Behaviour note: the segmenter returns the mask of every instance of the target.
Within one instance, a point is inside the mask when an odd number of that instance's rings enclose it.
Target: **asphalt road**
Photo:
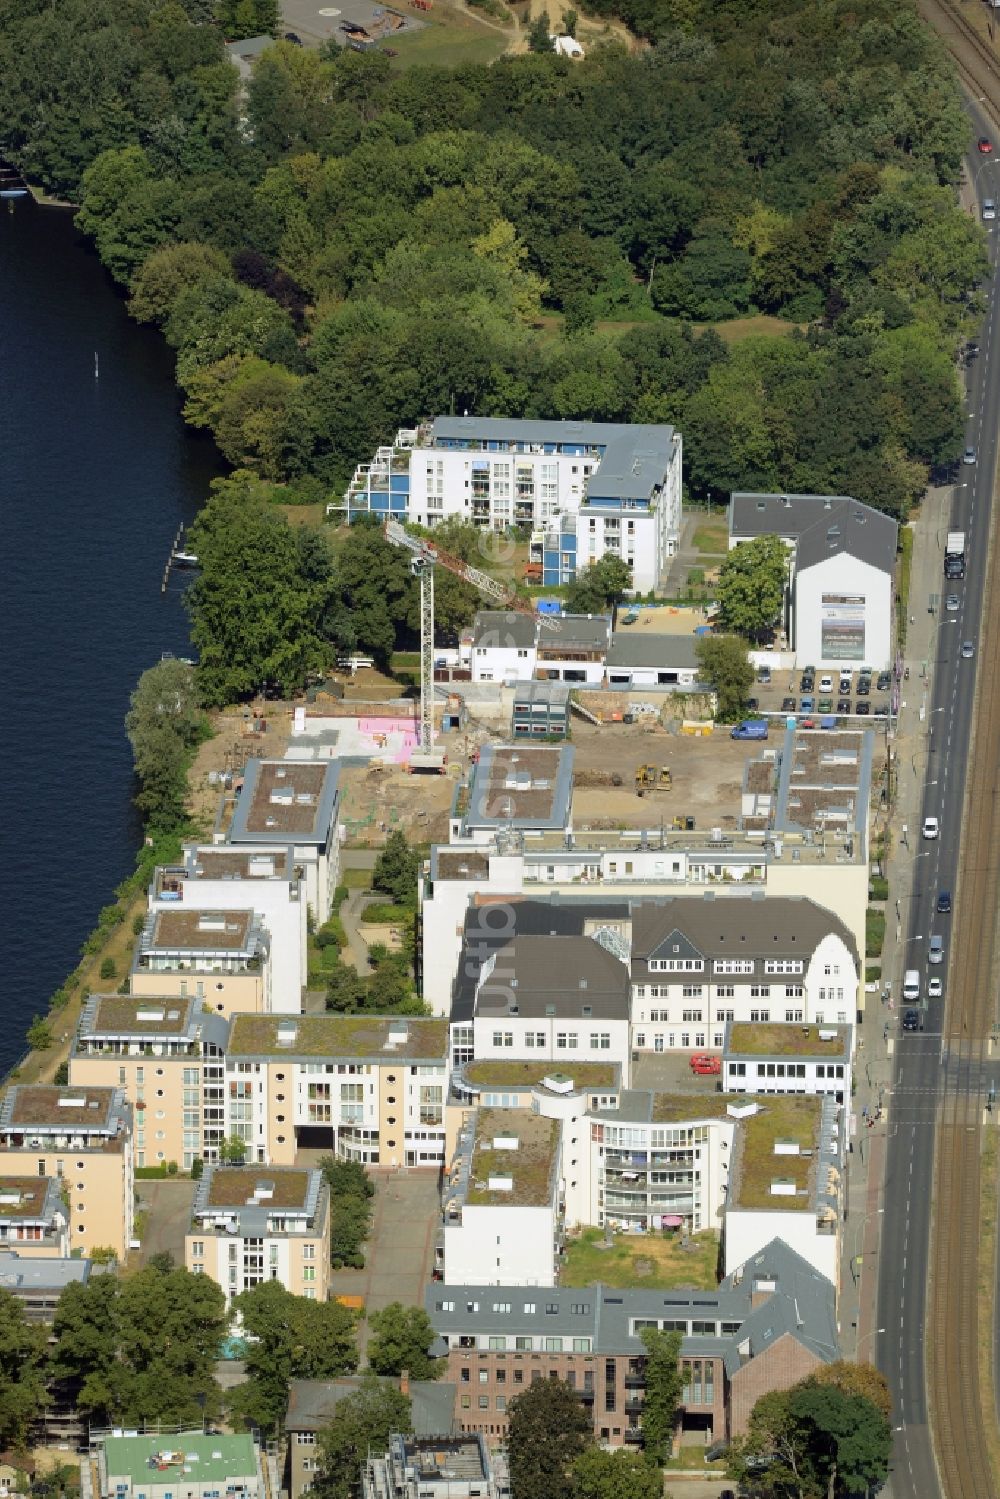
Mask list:
[[[998,414],[1000,410],[1000,349],[997,320],[1000,279],[997,274],[997,228],[993,225],[990,250],[994,271],[978,355],[969,368],[966,442],[977,449],[977,465],[963,467],[956,484],[949,529],[964,529],[967,536],[967,570],[964,582],[952,583],[943,578],[943,533],[940,537],[941,567],[935,587],[940,596],[933,650],[933,694],[929,704],[927,764],[920,821],[929,814],[941,820],[940,838],[922,841],[919,826],[910,826],[909,841],[915,862],[913,894],[909,907],[905,966],[919,969],[923,979],[947,968],[928,969],[926,958],[929,935],[940,934],[948,946],[955,917],[934,914],[938,890],[955,890],[976,663],[960,659],[961,643],[970,638],[978,654],[994,644],[980,638],[980,617],[986,567],[986,547],[993,482],[998,453]],[[942,1065],[943,999],[925,1003],[922,1033],[898,1035],[887,1154],[874,1355],[893,1391],[895,1435],[890,1485],[892,1499],[937,1499],[941,1493],[929,1429],[924,1355],[936,1109],[942,1087],[982,1088],[983,1080]],[[1000,197],[1000,164],[983,169],[983,158],[973,149],[968,160],[979,196]],[[986,121],[970,108],[972,137],[993,134]],[[944,611],[944,597],[950,591],[959,594],[961,607],[955,614]],[[926,599],[911,598],[911,610],[928,607]]]

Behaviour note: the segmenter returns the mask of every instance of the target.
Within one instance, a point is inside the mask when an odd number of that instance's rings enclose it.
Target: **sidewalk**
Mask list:
[[[891,1084],[895,1044],[898,1033],[909,907],[915,873],[914,846],[918,843],[927,754],[932,725],[929,721],[932,666],[940,620],[941,593],[940,556],[953,505],[953,487],[928,489],[915,525],[904,664],[910,676],[901,683],[900,710],[891,746],[894,783],[886,867],[889,888],[882,962],[883,983],[891,979],[892,997],[889,1005],[870,993],[863,1023],[859,1028],[855,1064],[856,1091],[852,1104],[852,1150],[848,1165],[847,1214],[842,1244],[840,1329],[844,1357],[860,1361],[873,1361],[883,1185],[888,1133],[892,1110]],[[877,1121],[869,1128],[868,1115]]]

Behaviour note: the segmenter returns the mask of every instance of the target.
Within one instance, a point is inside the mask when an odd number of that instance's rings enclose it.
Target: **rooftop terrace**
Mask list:
[[[141,998],[128,995],[106,994],[90,995],[85,1005],[80,1028],[81,1034],[90,1036],[104,1034],[116,1036],[180,1036],[187,1032],[193,1018],[194,1000],[189,998]]]
[[[544,1118],[524,1110],[481,1109],[477,1112],[470,1179],[466,1195],[467,1204],[477,1206],[548,1206],[552,1200],[554,1169],[558,1158],[560,1127],[558,1121]]]
[[[154,1435],[106,1438],[102,1445],[102,1468],[110,1479],[126,1478],[134,1488],[143,1489],[155,1480],[158,1484],[173,1482],[182,1487],[195,1478],[198,1486],[217,1481],[224,1490],[228,1479],[255,1478],[257,1473],[257,1456],[252,1437],[246,1434],[236,1435],[205,1434],[198,1431],[181,1433],[173,1436]]]
[[[54,1207],[61,1204],[58,1182],[53,1178],[33,1176],[0,1175],[0,1222],[7,1221],[42,1220],[47,1218]],[[53,1191],[56,1197],[54,1203],[52,1199]]]
[[[179,951],[216,952],[221,951],[238,953],[247,949],[255,914],[251,909],[220,912],[170,909],[154,912],[147,921],[142,937],[142,952],[170,952]]]
[[[237,1208],[253,1202],[272,1208],[305,1208],[309,1194],[310,1174],[307,1170],[260,1166],[255,1168],[233,1167],[218,1167],[213,1170],[205,1196],[205,1208]]]
[[[814,1209],[814,1192],[823,1101],[814,1097],[770,1095],[759,1101],[759,1111],[746,1119],[737,1135],[730,1177],[731,1206],[742,1209],[786,1211],[810,1211]],[[793,1190],[788,1195],[775,1195],[771,1189],[774,1181],[788,1182]]]
[[[444,1061],[447,1053],[448,1023],[446,1019],[338,1015],[294,1016],[239,1014],[234,1017],[227,1053],[231,1057],[290,1057],[316,1058],[423,1059]]]
[[[0,1106],[0,1129],[38,1128],[49,1132],[79,1129],[104,1132],[113,1131],[117,1125],[119,1112],[124,1103],[124,1095],[118,1090],[108,1087],[74,1087],[37,1084],[33,1085],[17,1085],[9,1089]]]

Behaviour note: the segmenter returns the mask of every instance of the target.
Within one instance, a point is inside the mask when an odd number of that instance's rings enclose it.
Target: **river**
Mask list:
[[[7,952],[0,1032],[0,1076],[24,1053],[24,1031],[73,966],[101,907],[132,868],[142,829],[131,803],[131,760],[123,723],[134,681],[166,651],[186,654],[189,632],[182,602],[183,576],[174,575],[165,597],[159,586],[176,527],[191,520],[221,466],[214,445],[189,435],[181,421],[170,352],[159,334],[130,322],[122,300],[65,212],[18,199],[11,210],[0,203],[0,576],[3,717],[10,740],[5,750],[0,901]]]

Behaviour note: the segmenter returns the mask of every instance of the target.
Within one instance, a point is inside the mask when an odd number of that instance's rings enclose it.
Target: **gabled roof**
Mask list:
[[[838,553],[846,553],[882,571],[891,572],[895,562],[898,526],[892,518],[848,496],[762,494],[751,492],[734,492],[731,496],[729,518],[730,539],[774,534],[796,541],[796,570],[800,572]]]
[[[373,1380],[379,1385],[400,1388],[400,1378],[390,1376],[377,1376],[369,1372],[363,1375],[351,1375],[328,1381],[312,1380],[292,1380],[289,1384],[288,1407],[284,1425],[287,1432],[316,1432],[331,1424],[340,1401],[365,1387],[366,1382]],[[454,1428],[455,1384],[429,1381],[410,1381],[411,1419],[413,1433],[417,1436],[442,1436],[450,1434]]]
[[[658,901],[636,902],[633,908],[632,945],[633,976],[643,976],[649,960],[655,956],[680,958],[703,956],[708,961],[716,959],[743,959],[762,962],[768,959],[799,957],[807,964],[820,941],[831,933],[840,937],[856,960],[857,952],[853,936],[838,916],[808,898],[768,896],[759,898],[737,894],[697,899],[687,896]],[[669,941],[670,946],[688,944],[687,951],[660,953],[661,947]]]
[[[497,952],[495,963],[484,977],[476,997],[476,1014],[483,1017],[517,1015],[524,1017],[607,1020],[628,1018],[630,985],[628,968],[590,936],[566,936],[557,937],[519,936]]]

